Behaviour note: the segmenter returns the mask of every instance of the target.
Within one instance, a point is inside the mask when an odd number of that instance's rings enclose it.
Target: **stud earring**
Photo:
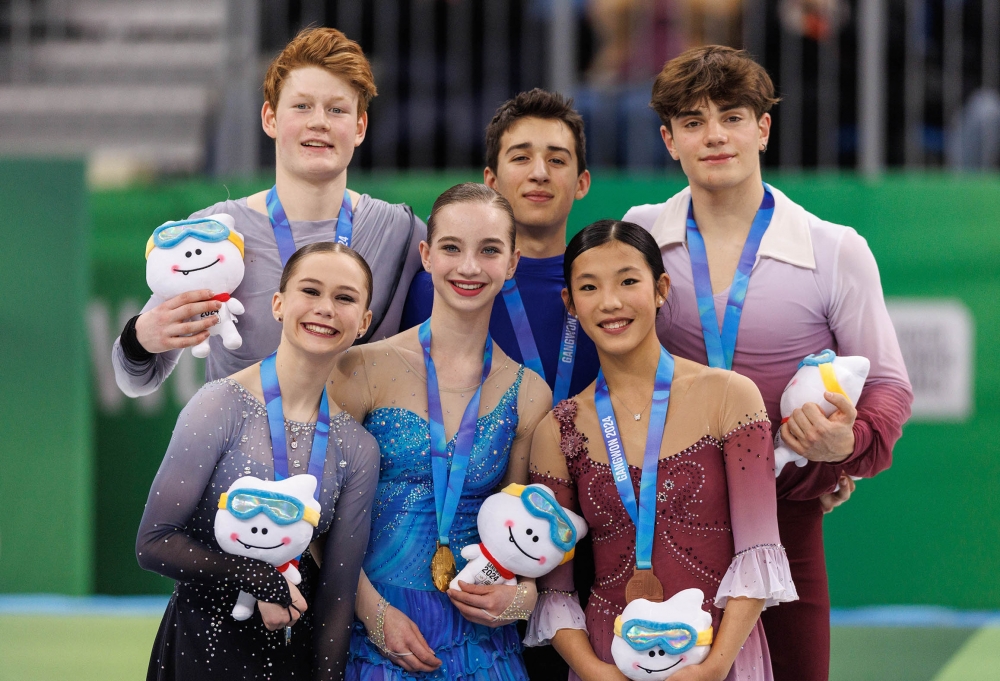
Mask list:
[[[279,316],[275,318],[278,323],[282,323],[283,321],[283,317]]]

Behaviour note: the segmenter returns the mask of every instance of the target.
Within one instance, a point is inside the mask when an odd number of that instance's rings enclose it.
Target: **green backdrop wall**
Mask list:
[[[94,545],[90,391],[84,311],[89,294],[89,229],[83,164],[75,161],[7,160],[0,162],[0,205],[5,213],[0,228],[0,341],[0,505],[0,592],[58,591],[79,594],[91,591]]]
[[[842,175],[772,176],[767,179],[810,210],[832,221],[854,226],[868,240],[879,263],[887,296],[951,297],[963,301],[974,317],[977,358],[973,415],[963,423],[909,423],[896,450],[894,467],[874,480],[862,482],[851,501],[826,518],[827,553],[833,601],[838,606],[898,603],[941,604],[964,608],[1000,608],[1000,542],[1000,496],[993,492],[1000,473],[1000,447],[991,437],[1000,425],[1000,369],[993,359],[994,340],[1000,333],[1000,230],[1000,182],[996,177],[889,176],[874,183]],[[153,227],[168,219],[177,219],[229,196],[241,196],[268,187],[266,179],[225,183],[221,181],[185,182],[93,194],[90,205],[95,234],[92,251],[94,282],[89,318],[94,373],[96,444],[96,590],[105,593],[167,592],[170,582],[139,570],[133,556],[134,536],[145,498],[180,406],[200,384],[201,367],[185,352],[186,361],[157,395],[137,400],[124,399],[113,385],[108,348],[124,322],[147,299],[142,248]],[[577,203],[570,220],[571,232],[600,217],[620,217],[631,205],[661,201],[684,185],[679,176],[627,176],[596,172],[590,196]],[[418,215],[426,215],[437,193],[457,182],[481,177],[478,173],[441,175],[352,175],[351,186],[389,201],[411,203]]]

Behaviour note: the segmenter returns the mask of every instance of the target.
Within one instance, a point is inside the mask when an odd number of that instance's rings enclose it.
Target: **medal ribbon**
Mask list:
[[[491,370],[493,346],[491,337],[487,334],[483,362],[482,379],[464,412],[455,439],[455,445],[449,474],[446,437],[436,370],[431,355],[431,341],[430,318],[419,327],[418,337],[423,350],[427,379],[427,388],[431,459],[439,544],[446,547],[449,543],[449,534],[461,495],[476,432],[482,385],[487,379]]]
[[[657,471],[661,444],[665,426],[675,362],[673,357],[662,347],[656,372],[643,460],[638,506],[608,388],[602,370],[598,374],[595,390],[595,404],[614,480],[623,505],[636,528],[636,568],[647,570],[652,568],[651,562],[655,517]]]
[[[282,480],[288,477],[288,461],[281,393],[276,370],[276,351],[261,362],[260,373],[271,438],[275,480]],[[308,465],[308,474],[316,477],[318,484],[314,495],[318,502],[321,493],[323,473],[325,465],[330,428],[330,414],[327,393],[324,387],[321,397],[319,411],[316,423]]]
[[[689,203],[687,218],[687,239],[700,320],[706,347],[708,363],[711,367],[731,370],[740,321],[751,274],[761,240],[769,225],[774,212],[774,199],[768,185],[764,184],[764,196],[752,223],[751,228],[744,245],[731,286],[721,330],[717,318],[705,244],[695,221],[693,210],[693,202]]]
[[[266,196],[266,202],[270,224],[274,233],[283,267],[296,249],[289,222],[277,193],[276,184],[268,192]],[[349,192],[345,189],[342,205],[339,213],[335,237],[336,242],[351,247],[353,228],[353,210]]]
[[[515,279],[513,278],[504,283],[502,290],[503,299],[521,352],[524,365],[536,372],[546,381],[546,375],[537,348],[529,321]],[[579,326],[578,320],[566,311],[564,320],[562,338],[557,363],[556,378],[553,393],[553,406],[569,397],[570,387],[575,359]]]

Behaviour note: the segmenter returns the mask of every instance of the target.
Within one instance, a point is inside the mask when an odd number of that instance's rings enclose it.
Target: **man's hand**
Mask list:
[[[290,583],[288,585],[292,599],[292,608],[273,603],[258,601],[258,608],[265,626],[270,632],[295,624],[299,618],[309,607],[296,586]]]
[[[835,492],[824,494],[820,496],[820,501],[824,514],[828,513],[848,500],[856,487],[855,481],[850,477],[843,473],[838,480],[839,489]]]
[[[209,337],[209,328],[219,322],[218,314],[211,314],[190,323],[188,319],[219,310],[223,303],[212,299],[212,292],[208,290],[195,290],[178,295],[141,314],[135,324],[136,338],[146,351],[156,354],[170,350],[196,346]]]
[[[850,400],[838,393],[825,392],[824,398],[838,409],[828,419],[816,403],[807,403],[800,408],[795,409],[781,428],[781,438],[794,452],[812,461],[834,463],[842,461],[853,453],[855,442],[853,432],[853,425],[858,413]]]

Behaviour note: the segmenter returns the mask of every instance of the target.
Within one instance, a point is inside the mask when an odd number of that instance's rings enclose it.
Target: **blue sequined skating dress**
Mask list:
[[[367,639],[363,624],[356,622],[352,634],[346,678],[350,681],[384,681],[404,679],[465,679],[477,681],[527,681],[516,625],[492,628],[469,622],[431,582],[430,562],[436,549],[437,530],[431,464],[428,422],[410,410],[393,407],[378,407],[368,414],[363,423],[381,447],[381,469],[372,515],[372,527],[363,569],[377,591],[391,604],[413,620],[442,664],[434,673],[410,674],[386,657]],[[517,401],[524,371],[521,366],[516,379],[492,411],[478,419],[476,435],[461,499],[450,533],[450,543],[459,571],[466,563],[459,553],[462,547],[479,542],[476,514],[485,498],[495,491],[505,474],[509,452],[518,424]],[[448,444],[449,466],[455,443],[454,437]]]

